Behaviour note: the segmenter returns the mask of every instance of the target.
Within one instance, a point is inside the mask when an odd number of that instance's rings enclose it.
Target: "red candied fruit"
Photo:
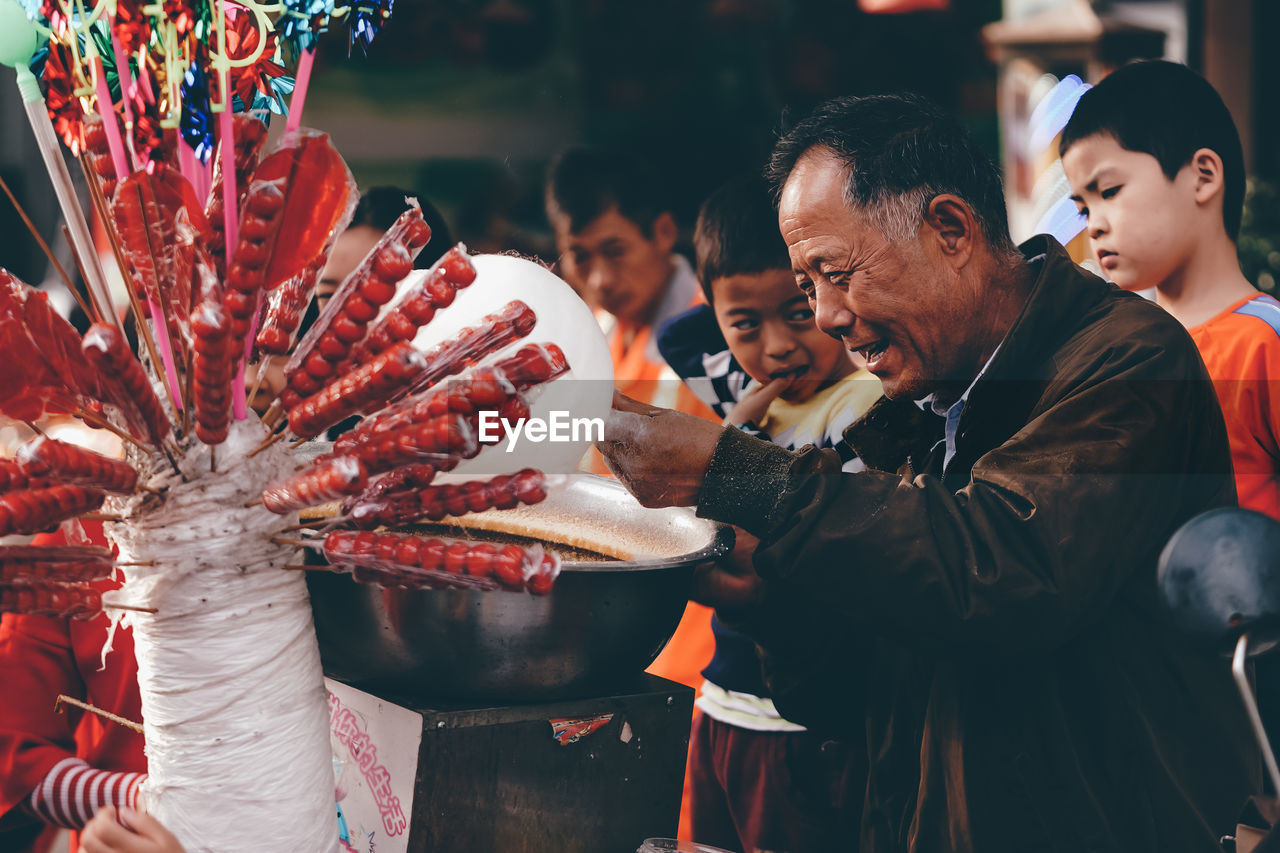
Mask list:
[[[473,545],[467,560],[467,573],[476,577],[488,577],[492,570],[492,561],[497,552],[497,547],[489,543],[478,543]]]
[[[444,553],[444,567],[447,572],[454,574],[465,574],[469,547],[467,543],[459,541],[448,544]]]
[[[442,260],[440,267],[444,272],[449,281],[459,286],[467,286],[474,282],[476,277],[476,271],[473,264],[465,254],[455,247],[448,252]]]

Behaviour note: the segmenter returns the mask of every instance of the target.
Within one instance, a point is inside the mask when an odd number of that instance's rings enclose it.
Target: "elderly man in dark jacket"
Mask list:
[[[1018,249],[1009,242],[998,173],[953,121],[914,98],[880,97],[831,101],[780,141],[770,166],[779,190],[779,219],[797,277],[823,329],[859,352],[882,381],[886,397],[844,436],[868,470],[844,475],[837,451],[787,451],[750,436],[620,398],[602,449],[620,477],[646,505],[697,504],[700,514],[738,525],[760,539],[750,564],[705,568],[699,594],[761,645],[774,701],[785,715],[846,740],[864,740],[869,762],[861,834],[864,851],[1213,851],[1260,778],[1257,755],[1225,661],[1185,645],[1161,620],[1154,583],[1157,556],[1172,533],[1193,515],[1235,501],[1224,422],[1193,342],[1164,311],[1075,267],[1059,244],[1042,235]]]

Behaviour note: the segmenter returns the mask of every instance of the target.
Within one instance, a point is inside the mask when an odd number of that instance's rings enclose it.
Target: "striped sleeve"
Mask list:
[[[54,766],[26,800],[26,810],[47,823],[71,829],[80,829],[104,805],[136,807],[139,788],[146,777],[145,773],[105,771],[93,768],[80,758],[66,758]]]
[[[657,331],[658,348],[663,358],[689,389],[721,418],[727,416],[744,393],[751,380],[730,352],[710,306],[700,304],[665,321]]]

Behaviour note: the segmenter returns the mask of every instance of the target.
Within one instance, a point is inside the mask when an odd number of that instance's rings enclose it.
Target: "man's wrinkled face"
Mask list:
[[[787,244],[797,285],[808,297],[819,329],[841,340],[848,349],[865,357],[867,369],[881,379],[885,395],[898,399],[920,399],[939,388],[941,383],[972,380],[963,375],[973,365],[966,341],[966,326],[980,306],[958,284],[955,273],[930,239],[935,233],[926,223],[912,239],[892,244],[867,216],[844,201],[847,178],[845,167],[829,149],[818,147],[801,156],[784,185],[779,204],[779,227]]]
[[[673,222],[669,235],[665,223],[670,217],[664,214],[654,225],[652,236],[647,236],[637,224],[612,208],[576,232],[570,231],[567,216],[553,216],[563,273],[568,281],[591,301],[619,319],[639,323],[649,322],[672,271],[672,250],[675,235]]]

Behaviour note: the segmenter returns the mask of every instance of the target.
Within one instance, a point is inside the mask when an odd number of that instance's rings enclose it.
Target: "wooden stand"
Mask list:
[[[691,689],[656,677],[640,676],[630,688],[593,698],[497,707],[430,702],[439,707],[410,707],[422,720],[412,804],[403,803],[409,820],[406,840],[381,839],[377,849],[390,849],[404,843],[408,852],[490,850],[506,853],[632,853],[646,837],[676,835],[694,695]],[[558,742],[552,720],[585,721],[595,718],[599,726],[573,743]],[[392,696],[381,699],[334,683],[357,719],[370,719],[353,706],[368,701],[393,705],[396,715],[405,712]],[[346,815],[352,829],[377,825],[378,815]],[[360,808],[354,796],[344,807],[353,812]],[[368,849],[353,838],[353,849]]]

